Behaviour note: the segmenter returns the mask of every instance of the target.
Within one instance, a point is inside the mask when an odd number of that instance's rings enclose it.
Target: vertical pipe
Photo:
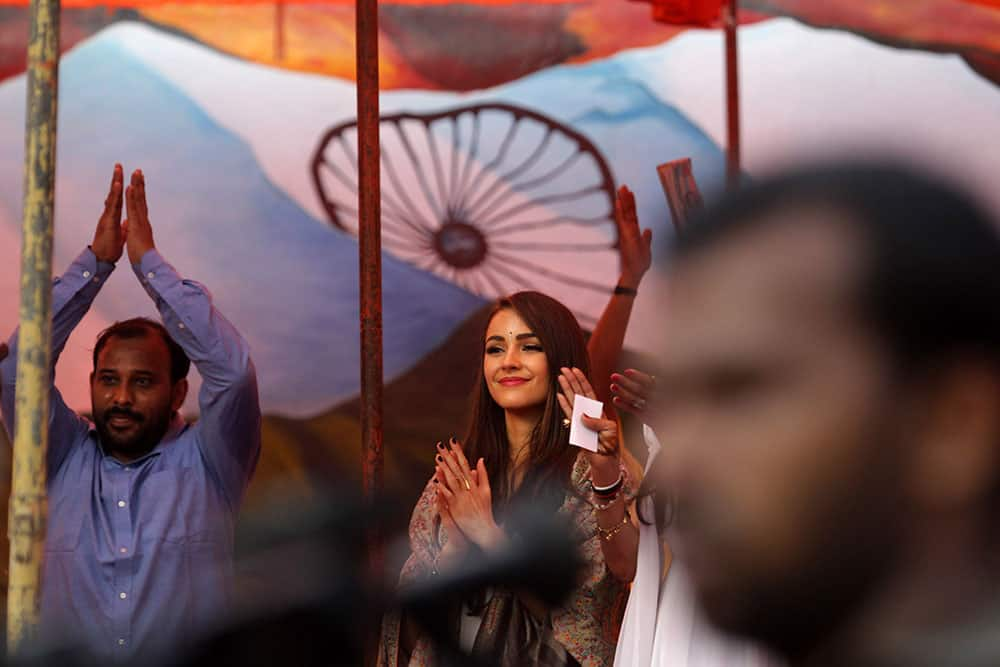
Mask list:
[[[359,197],[359,274],[361,346],[361,415],[363,491],[366,502],[371,505],[381,493],[383,482],[383,374],[380,179],[378,19],[378,0],[356,0],[356,41]],[[368,562],[373,581],[383,581],[383,553],[381,532],[376,522],[368,526]],[[377,615],[370,611],[366,615],[366,665],[374,666],[377,661],[379,623]]]
[[[727,184],[731,190],[739,184],[741,166],[741,141],[737,30],[738,26],[738,0],[726,0],[724,8],[724,16],[726,63],[727,129]]]
[[[367,501],[371,502],[381,493],[383,481],[382,401],[383,395],[381,239],[380,204],[379,74],[378,69],[378,0],[356,0],[357,79],[358,159],[359,181],[359,235],[361,354],[361,415],[363,470],[363,490]],[[381,575],[381,539],[376,532],[370,542],[370,563]]]
[[[8,532],[10,540],[8,605],[8,654],[16,654],[37,636],[42,560],[47,511],[45,490],[51,360],[51,286],[58,85],[60,0],[31,0],[28,52],[23,226],[16,409],[12,485]]]
[[[277,0],[275,4],[275,10],[273,31],[274,33],[273,37],[274,43],[273,42],[274,59],[279,63],[285,59],[285,4],[284,0]]]

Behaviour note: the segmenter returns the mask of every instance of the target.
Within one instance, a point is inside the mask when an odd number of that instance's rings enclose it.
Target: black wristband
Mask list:
[[[616,295],[625,295],[634,297],[637,296],[637,289],[620,285],[616,285],[613,292]]]

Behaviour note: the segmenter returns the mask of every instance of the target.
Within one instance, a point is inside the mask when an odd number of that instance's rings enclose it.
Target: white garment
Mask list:
[[[762,667],[773,664],[753,645],[726,637],[712,627],[698,610],[689,580],[681,564],[675,558],[661,587],[660,578],[662,569],[660,537],[655,526],[640,523],[637,569],[620,633],[615,659],[615,667]],[[644,425],[644,436],[649,452],[645,473],[649,473],[652,461],[662,448],[653,430]],[[652,511],[650,498],[643,498],[643,516],[651,517]]]

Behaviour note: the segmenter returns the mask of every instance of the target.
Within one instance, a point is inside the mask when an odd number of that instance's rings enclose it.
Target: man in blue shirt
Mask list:
[[[122,662],[172,651],[219,622],[232,596],[234,526],[243,496],[259,458],[261,420],[255,372],[246,341],[213,306],[208,291],[200,284],[182,279],[155,249],[141,170],[133,173],[129,187],[124,188],[122,168],[116,164],[109,193],[91,246],[82,252],[53,287],[53,349],[56,359],[126,249],[135,275],[158,308],[164,324],[140,318],[116,324],[101,334],[95,346],[91,387],[93,424],[75,414],[52,386],[47,460],[49,512],[41,597],[42,635],[47,642],[83,645],[102,663]],[[10,353],[0,364],[3,416],[9,430],[14,426],[17,332],[9,340]],[[200,420],[188,426],[177,413],[187,394],[189,361],[193,361],[204,381],[199,396]],[[128,219],[121,223],[123,190]]]

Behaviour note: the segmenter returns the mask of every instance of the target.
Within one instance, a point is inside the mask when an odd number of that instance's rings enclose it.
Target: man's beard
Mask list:
[[[134,456],[140,456],[152,450],[161,440],[169,427],[171,414],[169,409],[156,412],[147,418],[126,408],[107,408],[101,415],[95,415],[95,426],[103,447],[108,453],[119,452]],[[124,434],[110,424],[113,417],[124,417],[132,420],[134,426]]]

